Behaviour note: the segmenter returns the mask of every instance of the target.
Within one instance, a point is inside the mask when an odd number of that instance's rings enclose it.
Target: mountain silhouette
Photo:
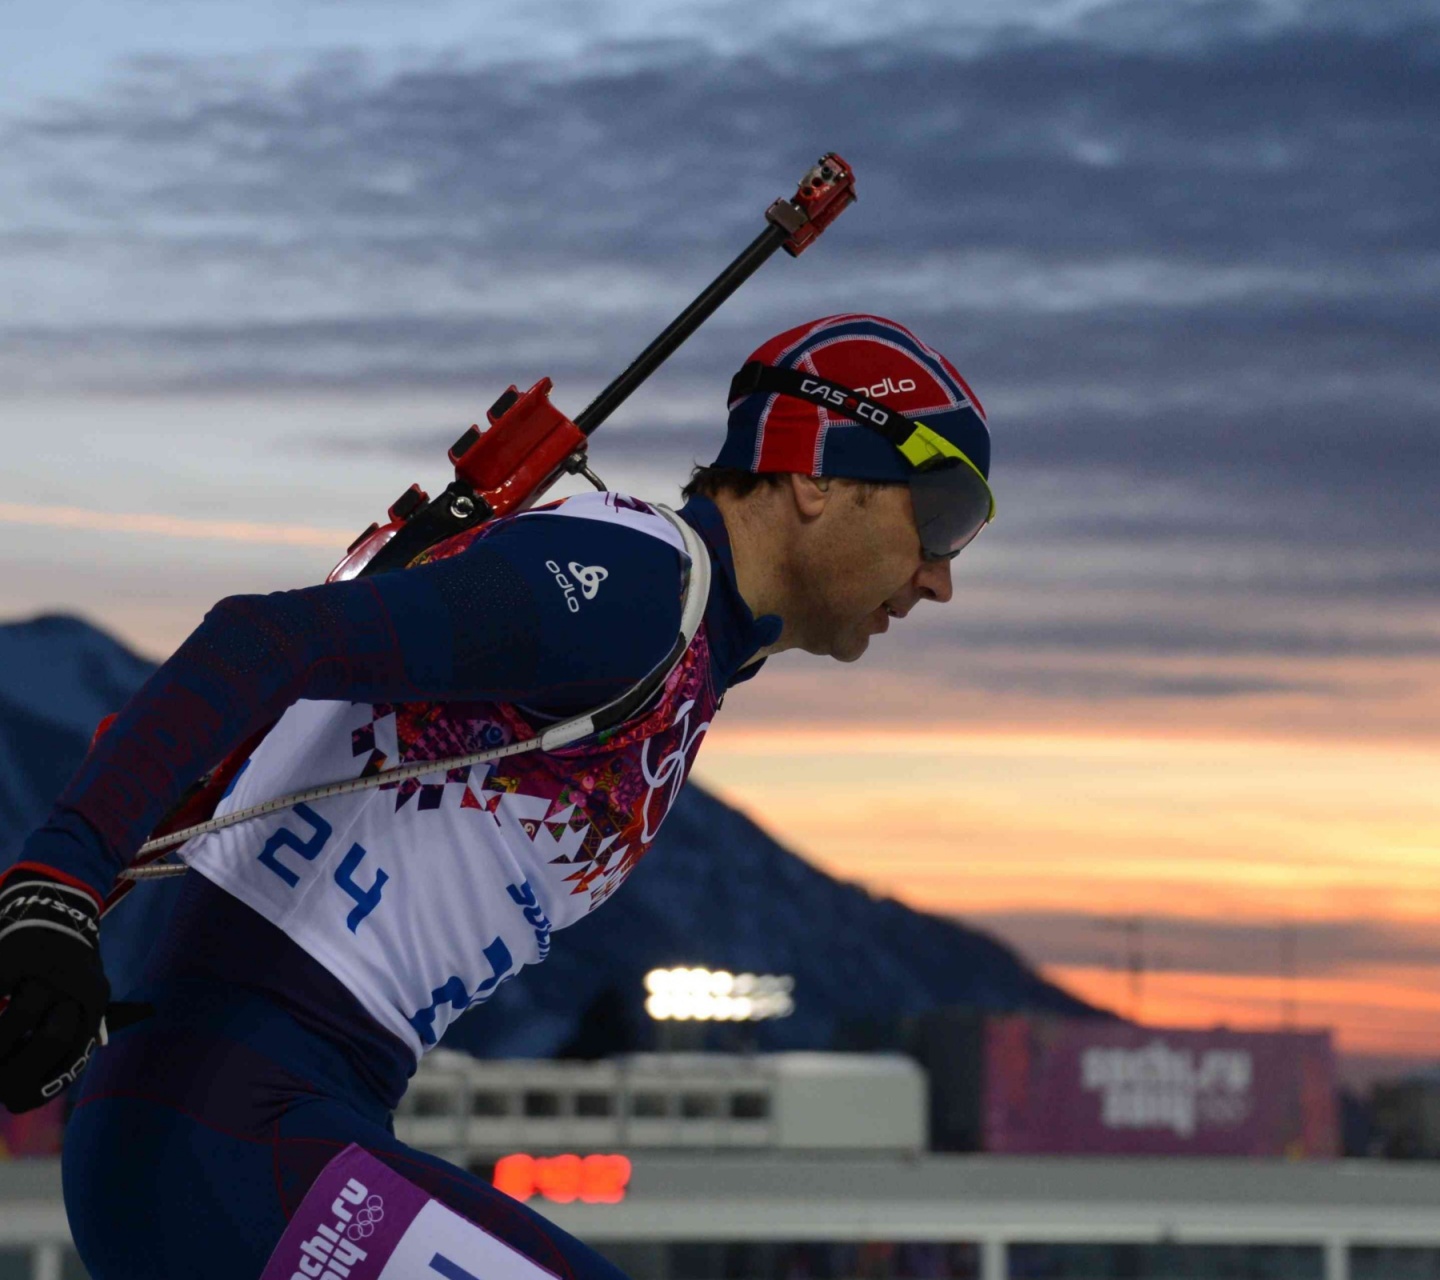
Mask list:
[[[620,892],[599,911],[560,934],[547,963],[525,972],[451,1027],[445,1044],[484,1056],[589,1056],[643,1046],[652,1029],[643,1011],[643,975],[651,969],[684,964],[794,976],[796,1009],[791,1017],[746,1028],[746,1045],[764,1049],[829,1048],[843,1042],[850,1028],[882,1026],[941,1007],[1085,1015],[1098,1012],[1040,977],[1010,948],[981,932],[831,878],[779,844],[752,820],[692,782],[683,790],[653,847]],[[119,708],[155,666],[80,618],[51,615],[0,626],[0,867],[14,861],[25,834],[39,823],[80,762],[98,719]],[[101,949],[117,996],[131,986],[179,888],[177,879],[142,885],[103,923]],[[712,1045],[733,1042],[736,1027],[711,1030]]]

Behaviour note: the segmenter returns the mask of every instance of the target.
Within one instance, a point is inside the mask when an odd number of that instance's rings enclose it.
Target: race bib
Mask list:
[[[557,1280],[552,1273],[439,1202],[357,1145],[350,1145],[325,1167],[296,1211],[261,1276],[261,1280]]]

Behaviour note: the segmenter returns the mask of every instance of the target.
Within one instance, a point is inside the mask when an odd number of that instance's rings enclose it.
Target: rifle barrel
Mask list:
[[[750,275],[782,246],[790,235],[783,227],[770,222],[762,233],[612,382],[572,421],[587,437],[594,432]]]

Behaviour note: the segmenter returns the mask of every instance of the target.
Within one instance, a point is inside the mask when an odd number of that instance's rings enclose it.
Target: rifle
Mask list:
[[[616,378],[572,422],[550,402],[551,378],[543,378],[523,394],[512,384],[487,411],[487,429],[472,425],[448,451],[456,478],[433,502],[418,485],[411,485],[389,509],[386,525],[372,524],[358,537],[326,581],[336,581],[401,567],[430,546],[470,527],[531,506],[565,473],[580,474],[603,490],[587,463],[588,437],[779,247],[798,257],[855,198],[853,172],[837,154],[827,154],[803,177],[794,198],[776,200],[766,211],[767,228]]]
[[[487,411],[485,429],[473,424],[447,452],[456,476],[434,500],[417,484],[410,485],[388,509],[386,523],[373,522],[352,543],[325,581],[336,582],[404,568],[425,550],[472,527],[532,507],[564,474],[581,475],[602,491],[605,486],[588,466],[588,437],[746,280],[780,248],[798,258],[856,198],[854,172],[838,154],[828,152],[803,176],[793,197],[776,199],[765,211],[766,228],[572,421],[551,403],[552,379],[544,377],[523,393],[512,383]],[[216,804],[273,724],[252,735],[180,799],[119,878],[104,905],[107,913],[141,880],[184,872],[181,864],[152,865],[212,817]],[[92,746],[116,719],[113,715],[100,722]]]

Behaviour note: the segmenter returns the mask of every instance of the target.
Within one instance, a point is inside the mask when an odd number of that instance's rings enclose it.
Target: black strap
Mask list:
[[[405,568],[421,553],[454,535],[491,518],[493,513],[487,501],[465,482],[457,478],[436,498],[405,521],[392,537],[356,576],[361,577]]]
[[[840,414],[879,433],[898,448],[909,438],[914,428],[908,419],[851,389],[822,378],[796,370],[772,367],[754,360],[743,366],[731,381],[729,403],[756,392],[777,393],[801,399]]]

